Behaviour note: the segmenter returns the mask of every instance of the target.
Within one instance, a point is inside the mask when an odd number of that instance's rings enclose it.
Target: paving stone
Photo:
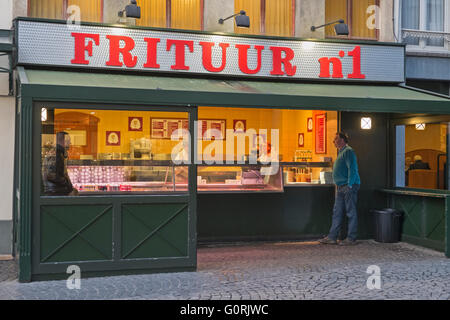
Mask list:
[[[51,281],[27,283],[18,283],[17,278],[17,265],[15,261],[0,261],[0,299],[144,299],[235,300],[248,299],[257,300],[342,299],[346,300],[363,299],[437,299],[448,300],[450,296],[450,261],[442,253],[402,243],[392,244],[383,244],[372,241],[361,241],[357,246],[349,247],[318,245],[313,242],[254,243],[241,245],[209,247],[198,248],[198,272],[121,276],[83,279],[80,290],[68,290],[65,281]],[[367,268],[372,265],[379,266],[381,273],[381,289],[369,290],[366,285],[368,277]]]

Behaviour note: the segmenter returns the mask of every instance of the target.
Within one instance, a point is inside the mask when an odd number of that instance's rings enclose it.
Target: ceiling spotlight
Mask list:
[[[131,0],[130,4],[126,6],[124,10],[118,12],[118,16],[121,17],[123,17],[125,12],[126,17],[131,18],[136,18],[140,19],[141,15],[141,9],[137,4],[136,0]]]
[[[313,33],[316,29],[324,27],[329,25],[336,24],[334,27],[337,36],[338,35],[349,35],[349,30],[348,25],[343,22],[346,22],[342,19],[340,19],[335,21],[327,23],[326,24],[315,27],[316,26],[311,26],[311,31],[313,31]]]
[[[245,11],[243,10],[240,11],[240,12],[230,16],[223,19],[219,19],[219,24],[223,24],[224,22],[225,21],[233,17],[235,17],[235,22],[237,27],[242,27],[249,28],[250,26],[250,20]]]

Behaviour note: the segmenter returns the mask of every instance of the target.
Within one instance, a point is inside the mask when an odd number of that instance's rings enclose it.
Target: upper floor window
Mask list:
[[[182,29],[199,30],[203,30],[203,14],[204,0],[139,0],[138,4],[141,8],[141,18],[136,20],[136,25],[141,26]]]
[[[449,0],[408,0],[401,2],[401,16],[402,36],[403,42],[411,46],[417,46],[418,48],[431,47],[435,47],[439,48],[448,47],[448,37],[450,29],[449,24],[450,15]],[[447,42],[445,40],[447,36]]]
[[[342,19],[349,25],[349,38],[357,39],[376,40],[378,39],[378,30],[374,27],[372,27],[372,21],[375,20],[371,17],[376,13],[379,6],[379,0],[326,0],[325,13],[325,21],[326,23]],[[335,37],[334,25],[326,26],[325,33],[326,37]]]
[[[37,18],[60,19],[67,19],[69,15],[67,12],[70,6],[75,5],[80,8],[80,17],[81,21],[98,22],[103,22],[103,0],[28,0],[28,16]]]
[[[234,0],[235,12],[238,12],[243,9],[250,18],[250,28],[239,28],[235,26],[234,33],[253,34],[294,37],[295,28],[294,24],[295,18],[295,0]]]

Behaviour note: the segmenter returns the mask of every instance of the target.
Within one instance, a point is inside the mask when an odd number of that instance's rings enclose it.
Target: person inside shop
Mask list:
[[[71,143],[69,134],[66,132],[58,132],[56,135],[56,147],[52,148],[46,153],[43,164],[43,179],[44,193],[48,195],[78,195],[77,189],[73,188],[72,184],[67,171],[67,164],[68,152]]]
[[[408,170],[422,169],[429,170],[430,170],[430,167],[428,163],[422,161],[422,157],[419,155],[415,155],[414,158],[414,162],[410,165]]]
[[[328,236],[318,241],[322,244],[338,244],[337,240],[340,233],[345,211],[348,218],[348,231],[347,238],[339,243],[341,245],[352,245],[356,244],[357,232],[357,211],[356,207],[357,201],[357,194],[360,187],[360,177],[358,171],[357,158],[355,152],[348,144],[349,138],[347,134],[343,132],[337,132],[333,141],[338,150],[338,154],[333,166],[333,179],[336,186],[335,199],[332,218],[332,224]]]
[[[404,167],[405,175],[405,186],[408,186],[409,176],[409,168],[413,162],[412,161],[411,157],[406,157],[405,160],[405,169]]]

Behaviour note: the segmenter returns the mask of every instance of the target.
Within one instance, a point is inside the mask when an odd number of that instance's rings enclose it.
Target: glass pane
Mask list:
[[[446,178],[447,174],[446,161],[447,163],[447,145],[448,123],[418,123],[413,125],[397,126],[397,139],[401,139],[396,144],[397,148],[396,183],[397,186],[404,186],[412,188],[431,189],[448,189]],[[402,137],[404,137],[404,146],[401,142]],[[403,176],[404,182],[398,180]],[[403,156],[400,153],[404,147]],[[404,170],[404,175],[399,171]]]
[[[141,18],[136,20],[136,25],[141,26],[155,27],[166,28],[166,6],[167,0],[141,0],[137,3],[141,8]]]
[[[235,0],[234,3],[235,13],[239,12],[243,9],[246,13],[246,14],[250,19],[250,27],[248,28],[237,27],[234,21],[228,21],[224,23],[234,23],[234,32],[244,34],[261,34],[261,0]]]
[[[337,112],[333,111],[309,110],[299,110],[255,108],[198,107],[198,118],[200,122],[197,142],[199,159],[205,160],[210,159],[224,162],[228,159],[235,161],[256,159],[274,161],[278,160],[283,162],[302,161],[322,162],[327,158],[335,159],[337,153],[332,141],[337,129]],[[219,137],[223,131],[224,138],[211,139],[207,133],[215,126]]]
[[[282,187],[281,172],[279,167],[275,166],[273,168],[261,166],[247,166],[242,166],[231,167],[223,166],[219,167],[207,166],[202,166],[198,167],[197,187],[199,191],[222,191],[226,192],[235,191],[283,191]]]
[[[321,167],[299,166],[293,166],[283,167],[283,177],[285,186],[291,185],[312,184],[333,184],[331,161],[329,167]]]
[[[266,35],[283,36],[290,37],[288,36],[293,36],[293,17],[292,0],[266,0],[265,21],[265,31]]]
[[[183,112],[123,111],[76,109],[41,109],[42,134],[42,195],[67,195],[109,193],[123,193],[187,191],[189,150],[188,114]]]
[[[347,8],[347,0],[326,0],[325,9],[325,23],[327,23],[341,19],[344,19],[348,25]],[[329,26],[325,27],[325,36],[336,36],[334,25]]]
[[[407,29],[420,30],[420,0],[408,0],[406,1],[402,1],[402,28]],[[419,39],[417,38],[407,37],[402,39],[404,42],[411,45],[419,45]]]
[[[426,29],[429,31],[437,31],[444,32],[444,19],[445,15],[444,4],[444,0],[427,0],[427,12]],[[427,39],[427,46],[437,46],[442,47],[444,44],[444,39],[438,39]]]
[[[354,37],[376,39],[376,34],[375,21],[371,21],[370,15],[376,14],[373,9],[376,3],[376,0],[358,0],[352,2],[352,36]],[[369,28],[373,22],[375,28]]]
[[[182,29],[197,30],[201,30],[201,17],[202,13],[201,9],[201,4],[200,0],[171,0],[171,28]]]
[[[64,16],[63,11],[63,0],[29,0],[28,4],[29,8],[28,12],[30,17],[40,18],[55,19],[63,19]]]
[[[67,6],[75,5],[79,7],[80,9],[81,21],[98,22],[102,22],[102,11],[103,7],[102,4],[102,0],[67,0]]]

